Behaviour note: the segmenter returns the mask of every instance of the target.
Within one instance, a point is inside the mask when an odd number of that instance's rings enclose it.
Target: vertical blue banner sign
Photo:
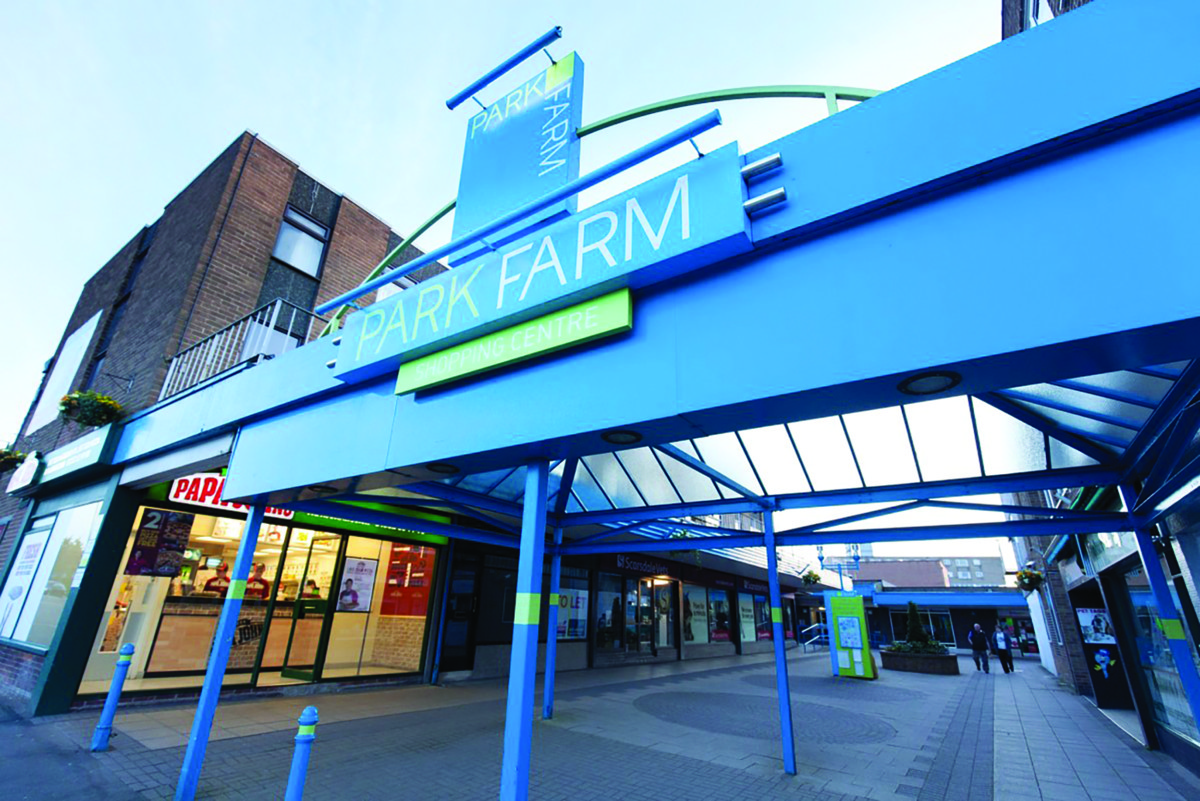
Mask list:
[[[533,201],[579,177],[580,147],[576,131],[581,124],[584,63],[573,52],[473,116],[468,123],[452,236],[454,240],[529,202]],[[576,210],[574,197],[525,220],[496,237],[492,244],[501,243],[539,222],[564,216]],[[475,253],[462,253],[453,260],[456,264],[468,261]]]

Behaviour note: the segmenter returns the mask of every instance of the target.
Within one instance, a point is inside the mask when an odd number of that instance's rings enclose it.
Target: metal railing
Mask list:
[[[245,363],[274,357],[298,347],[308,341],[314,323],[325,321],[311,312],[282,299],[276,299],[176,354],[171,360],[159,397],[160,401],[200,383],[214,376]]]
[[[799,638],[803,652],[807,652],[810,645],[815,651],[819,646],[824,646],[828,647],[828,637],[825,624],[821,623],[816,623],[801,630]]]

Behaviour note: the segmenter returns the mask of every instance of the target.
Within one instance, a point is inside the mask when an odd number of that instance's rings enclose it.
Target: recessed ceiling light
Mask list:
[[[921,396],[937,394],[947,391],[957,386],[962,380],[959,374],[949,371],[931,371],[914,375],[905,379],[898,385],[898,389],[905,394]]]
[[[312,485],[307,488],[313,492],[323,494],[330,494],[338,492],[338,488],[328,485]]]
[[[441,462],[434,462],[426,465],[426,469],[434,473],[444,475],[453,475],[459,473],[459,468],[453,464]]]
[[[616,445],[629,445],[638,443],[643,439],[642,435],[636,431],[628,430],[613,430],[602,433],[601,437],[608,443]]]

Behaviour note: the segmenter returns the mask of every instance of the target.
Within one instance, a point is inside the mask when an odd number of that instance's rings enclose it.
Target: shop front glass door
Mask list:
[[[638,582],[638,597],[639,601],[638,612],[638,651],[644,653],[654,653],[655,649],[654,637],[655,633],[655,609],[653,599],[653,581],[649,579],[643,579]]]
[[[330,602],[341,537],[335,534],[294,529],[289,542],[276,603],[276,609],[290,609],[291,613],[280,673],[282,680],[312,681],[316,679],[328,633],[327,621],[331,610]],[[277,642],[284,629],[283,622],[277,615],[271,622]],[[272,643],[268,637],[268,651]]]
[[[673,582],[656,578],[653,582],[655,621],[655,645],[659,648],[672,648],[676,647],[675,638],[675,616],[674,591]]]

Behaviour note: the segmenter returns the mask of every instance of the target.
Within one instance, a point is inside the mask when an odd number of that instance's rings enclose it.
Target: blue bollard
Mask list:
[[[134,647],[132,643],[127,643],[120,648],[112,683],[101,714],[99,722],[94,732],[90,748],[91,752],[104,751],[108,749],[114,719],[125,679],[131,664]]]
[[[301,801],[303,794],[306,775],[311,752],[312,744],[315,739],[315,727],[318,721],[318,709],[313,706],[308,706],[304,710],[298,720],[299,726],[295,741],[295,747],[285,795],[285,801]]]

